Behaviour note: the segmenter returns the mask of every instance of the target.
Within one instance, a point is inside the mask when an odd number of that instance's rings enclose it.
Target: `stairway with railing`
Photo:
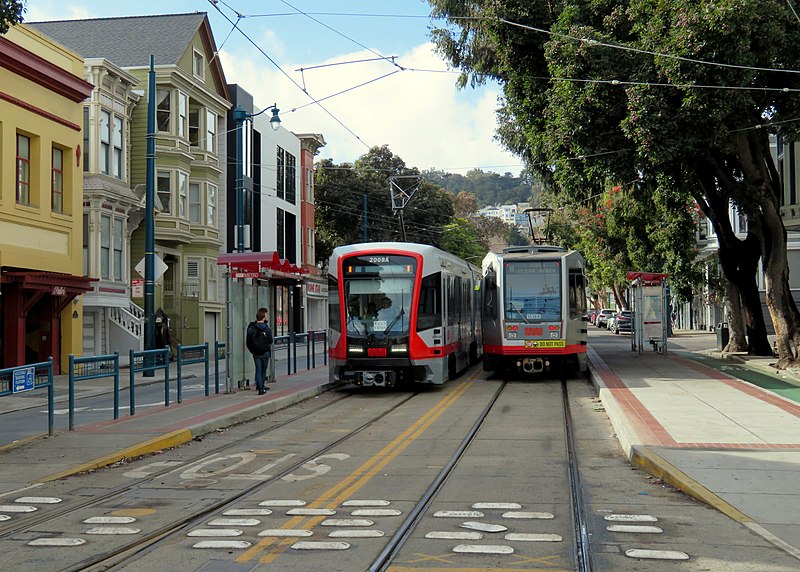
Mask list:
[[[145,320],[143,309],[130,300],[128,307],[108,307],[106,314],[110,322],[114,324],[127,334],[124,342],[118,338],[112,349],[119,350],[123,346],[127,352],[127,348],[134,349],[138,351],[143,349],[144,326]]]

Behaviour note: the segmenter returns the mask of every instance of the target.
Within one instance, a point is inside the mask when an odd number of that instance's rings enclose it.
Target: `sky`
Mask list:
[[[296,133],[321,133],[327,142],[317,158],[330,158],[336,163],[352,162],[374,146],[386,145],[410,167],[433,168],[465,175],[470,168],[518,175],[522,168],[521,161],[503,149],[494,139],[499,90],[496,84],[460,90],[455,86],[458,76],[436,54],[430,39],[430,6],[422,0],[117,0],[27,0],[26,21],[114,17],[207,11],[227,82],[237,83],[253,95],[256,107],[263,108],[276,103],[284,127]]]

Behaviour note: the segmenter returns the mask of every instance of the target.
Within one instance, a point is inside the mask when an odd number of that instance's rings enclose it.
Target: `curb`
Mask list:
[[[328,391],[340,385],[339,383],[327,383],[249,407],[241,411],[220,417],[203,423],[197,424],[159,436],[94,459],[66,470],[37,479],[36,483],[43,483],[106,467],[124,459],[133,459],[166,449],[177,447],[186,444],[194,439],[243,422],[249,421],[267,414],[290,406]]]
[[[716,509],[737,522],[744,524],[749,524],[754,522],[752,518],[743,513],[713,493],[662,457],[648,448],[634,446],[632,452],[630,460],[632,465],[667,483],[676,489]]]

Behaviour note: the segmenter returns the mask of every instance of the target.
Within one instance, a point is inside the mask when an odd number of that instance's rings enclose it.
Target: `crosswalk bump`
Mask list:
[[[82,545],[86,543],[86,539],[76,538],[66,538],[63,537],[59,538],[40,538],[32,540],[27,543],[29,546],[40,547],[70,547]]]
[[[510,533],[505,535],[505,539],[509,541],[536,542],[560,542],[564,539],[560,535],[554,534],[540,534],[518,533]]]
[[[385,536],[385,532],[380,530],[372,529],[352,529],[348,530],[336,530],[329,533],[328,536],[332,538],[376,538]]]
[[[245,549],[251,546],[251,542],[240,540],[205,540],[197,542],[193,546],[193,548],[204,549]]]
[[[452,551],[456,553],[481,554],[514,554],[514,547],[503,545],[468,545],[464,544],[455,546]]]
[[[344,501],[341,506],[344,507],[383,507],[391,505],[390,501],[384,500],[374,500],[366,499],[364,500],[352,500]]]
[[[663,532],[661,528],[656,526],[640,525],[611,525],[607,527],[607,531],[612,532],[627,533],[650,534],[659,534]]]
[[[236,529],[229,529],[218,528],[214,529],[197,529],[189,532],[186,536],[193,537],[234,537],[243,535],[243,531]]]
[[[345,550],[350,548],[350,544],[345,542],[323,542],[301,541],[293,544],[290,548],[297,550]]]
[[[670,560],[689,560],[689,555],[680,551],[641,549],[630,549],[625,551],[625,555],[630,558],[641,559]]]
[[[260,532],[259,537],[307,537],[313,534],[312,530],[304,529],[268,529]]]

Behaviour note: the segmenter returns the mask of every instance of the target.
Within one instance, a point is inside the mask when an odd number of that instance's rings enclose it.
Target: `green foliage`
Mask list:
[[[23,22],[23,15],[26,10],[25,0],[0,0],[0,34],[3,34],[7,32],[10,26]]]
[[[442,248],[471,263],[479,265],[486,254],[488,250],[479,237],[475,226],[468,219],[462,218],[454,218],[452,222],[444,227],[444,235],[442,243]]]
[[[462,193],[469,193],[476,199],[478,208],[492,205],[513,204],[530,201],[533,194],[540,185],[533,183],[531,177],[525,176],[514,177],[508,172],[503,175],[492,172],[485,172],[479,169],[472,169],[465,175],[433,170],[423,171],[424,176],[429,180],[445,189],[455,197]]]
[[[407,167],[401,158],[393,154],[387,146],[373,148],[353,164],[335,164],[328,158],[317,163],[315,186],[316,198],[316,249],[318,261],[327,261],[333,249],[340,245],[364,242],[364,196],[367,201],[367,241],[401,241],[400,218],[392,211],[389,177],[393,175],[420,175],[417,169]],[[442,246],[445,225],[449,223],[454,213],[452,196],[436,185],[424,180],[403,212],[407,241]]]

